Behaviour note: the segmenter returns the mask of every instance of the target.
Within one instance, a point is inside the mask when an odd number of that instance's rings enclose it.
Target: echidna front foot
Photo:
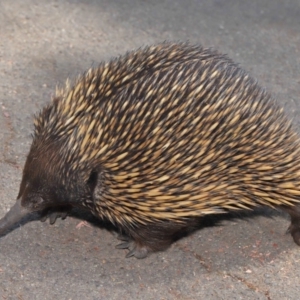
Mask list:
[[[61,218],[62,220],[66,219],[71,208],[68,206],[61,206],[63,207],[55,208],[50,208],[43,211],[41,215],[41,221],[44,222],[49,218],[49,222],[52,226],[55,223],[58,218]]]

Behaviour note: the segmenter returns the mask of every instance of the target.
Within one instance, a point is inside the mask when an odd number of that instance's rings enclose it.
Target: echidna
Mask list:
[[[300,160],[299,139],[283,111],[266,91],[246,72],[227,57],[212,50],[183,43],[165,43],[134,51],[89,70],[72,85],[68,84],[64,89],[57,91],[52,103],[45,107],[35,119],[35,127],[33,141],[25,166],[17,202],[0,222],[0,232],[4,233],[27,213],[52,211],[51,224],[58,217],[64,218],[69,208],[76,207],[87,209],[99,218],[111,221],[128,239],[118,247],[130,249],[128,256],[143,258],[151,251],[164,250],[178,233],[191,227],[204,215],[253,208],[257,206],[279,207],[290,213],[292,222],[289,229],[296,243],[300,246]]]

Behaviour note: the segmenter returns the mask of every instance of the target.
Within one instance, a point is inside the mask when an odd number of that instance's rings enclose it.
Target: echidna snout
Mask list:
[[[111,222],[121,231],[123,241],[118,247],[130,250],[127,256],[146,257],[148,252],[166,249],[179,234],[197,226],[201,217],[208,214],[225,213],[229,211],[251,209],[258,206],[280,207],[291,215],[291,225],[289,229],[296,243],[300,246],[300,161],[299,138],[282,110],[271,96],[253,78],[230,59],[212,50],[187,44],[163,43],[130,52],[88,71],[72,85],[68,83],[65,88],[57,91],[53,101],[36,116],[33,141],[26,162],[17,203],[13,208],[0,222],[0,232],[4,233],[29,212],[50,213],[50,222],[54,223],[57,217],[65,218],[70,208],[77,207],[88,210],[98,217]]]

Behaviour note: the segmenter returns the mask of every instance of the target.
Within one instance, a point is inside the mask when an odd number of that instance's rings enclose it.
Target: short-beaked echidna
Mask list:
[[[71,207],[85,208],[101,219],[109,220],[129,238],[118,248],[130,248],[128,256],[145,257],[149,251],[164,250],[177,234],[195,224],[201,216],[234,210],[251,209],[257,206],[283,207],[291,216],[292,221],[289,229],[296,243],[300,245],[300,161],[299,138],[282,110],[272,98],[253,78],[230,59],[212,50],[183,43],[170,43],[166,42],[134,51],[89,70],[72,85],[68,83],[64,89],[57,91],[52,103],[45,107],[35,119],[35,127],[33,141],[25,166],[17,202],[0,222],[0,232],[3,233],[27,214],[36,211],[56,210],[49,220],[52,224],[57,217],[65,217],[67,209]]]

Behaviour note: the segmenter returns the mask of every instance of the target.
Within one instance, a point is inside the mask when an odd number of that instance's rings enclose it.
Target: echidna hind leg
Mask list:
[[[119,244],[115,247],[118,249],[128,249],[129,251],[126,256],[126,258],[134,256],[135,257],[139,259],[141,259],[147,257],[149,251],[147,247],[147,246],[140,245],[136,242],[132,240],[126,236],[119,236],[118,239],[122,240],[122,243]]]
[[[300,246],[300,206],[298,205],[284,209],[290,214],[291,218],[291,223],[287,231],[289,233],[291,233],[295,243]]]
[[[191,220],[179,223],[171,222],[163,222],[150,224],[137,227],[131,230],[125,230],[126,236],[119,235],[118,239],[119,239],[123,242],[116,247],[119,249],[130,249],[126,257],[130,257],[133,256],[137,258],[145,258],[148,254],[152,252],[163,251],[167,249],[175,240],[191,231],[196,228],[197,220],[191,218]]]

